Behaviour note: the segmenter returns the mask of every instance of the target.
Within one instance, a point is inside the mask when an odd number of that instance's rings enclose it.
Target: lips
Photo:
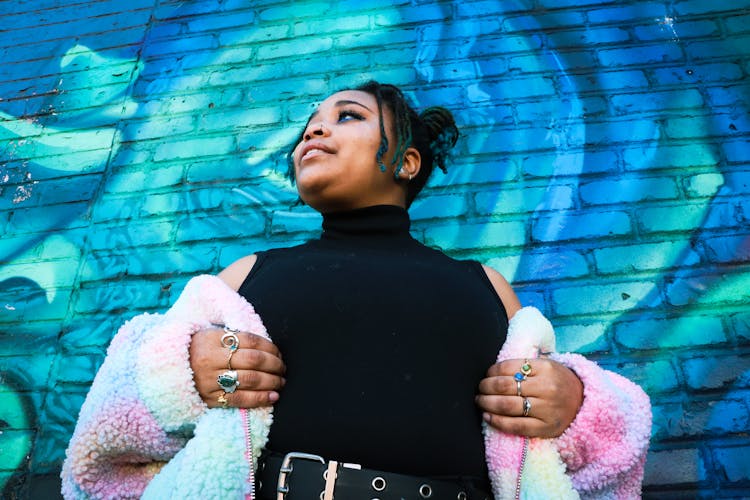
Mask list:
[[[302,161],[323,154],[330,154],[334,152],[331,148],[320,142],[316,141],[310,141],[304,145],[300,153],[300,161]]]

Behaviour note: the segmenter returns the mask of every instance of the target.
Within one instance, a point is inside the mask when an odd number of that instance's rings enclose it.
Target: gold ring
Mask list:
[[[217,401],[221,404],[224,409],[228,408],[228,401],[225,397],[227,393],[223,391],[222,391],[220,395],[217,399]]]
[[[237,349],[230,349],[230,350],[227,362],[228,370],[232,371],[231,362],[232,357],[236,350]]]
[[[520,369],[521,373],[526,377],[531,375],[532,367],[528,359],[524,359],[524,363],[522,365]]]

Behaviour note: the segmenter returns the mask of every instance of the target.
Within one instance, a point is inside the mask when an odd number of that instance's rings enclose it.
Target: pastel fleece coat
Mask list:
[[[182,498],[253,498],[254,469],[272,423],[272,409],[208,409],[199,396],[193,382],[188,351],[192,333],[216,324],[269,337],[261,319],[247,301],[214,276],[203,275],[191,279],[176,302],[165,314],[142,314],[125,323],[115,336],[83,406],[61,472],[64,498]],[[486,425],[484,429],[487,462],[495,498],[574,498],[639,498],[651,426],[650,399],[636,384],[575,354],[552,354],[552,358],[573,369],[584,383],[584,401],[573,424],[557,439],[530,439],[502,434]],[[554,352],[554,335],[551,325],[535,308],[523,308],[511,320],[508,337],[497,359],[536,357],[539,352]]]

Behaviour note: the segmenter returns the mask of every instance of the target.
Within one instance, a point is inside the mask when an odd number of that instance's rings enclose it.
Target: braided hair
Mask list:
[[[406,206],[410,206],[427,181],[435,166],[446,172],[446,161],[449,153],[456,143],[459,136],[459,132],[451,112],[442,106],[430,107],[418,114],[409,104],[400,89],[394,85],[384,84],[371,80],[350,90],[362,91],[373,95],[377,101],[381,140],[375,159],[381,171],[386,173],[387,167],[384,162],[384,156],[389,148],[389,142],[386,134],[383,116],[383,105],[387,105],[393,116],[393,133],[396,143],[391,167],[395,166],[394,175],[397,181],[399,173],[403,167],[404,154],[409,147],[413,147],[419,151],[421,158],[421,165],[417,176],[410,180],[407,185]],[[294,148],[303,139],[301,135],[291,148],[287,155],[287,175],[294,183]]]

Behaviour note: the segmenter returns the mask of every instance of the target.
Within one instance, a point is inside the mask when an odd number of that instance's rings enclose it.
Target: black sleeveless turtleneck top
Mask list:
[[[481,413],[474,401],[479,383],[494,360],[506,336],[508,322],[505,309],[478,261],[457,261],[414,240],[409,233],[409,216],[402,207],[377,206],[324,215],[322,237],[299,246],[262,252],[238,292],[254,306],[287,364],[286,383],[274,408],[274,419],[267,447],[276,452],[300,451],[380,470],[424,476],[464,476],[487,477],[481,429]]]

